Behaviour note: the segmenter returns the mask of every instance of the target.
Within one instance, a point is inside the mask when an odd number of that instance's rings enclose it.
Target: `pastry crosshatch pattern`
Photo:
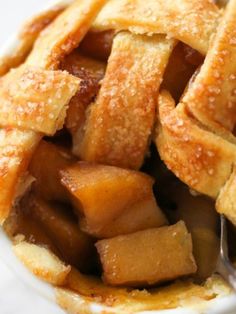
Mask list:
[[[137,312],[142,310],[174,308],[180,306],[181,301],[193,297],[206,301],[229,292],[229,288],[214,273],[219,244],[217,232],[218,213],[223,213],[235,226],[236,222],[236,146],[235,134],[236,110],[236,0],[230,0],[227,5],[209,0],[179,0],[175,1],[143,0],[74,0],[67,6],[58,6],[34,18],[26,24],[20,35],[20,42],[14,53],[3,58],[0,63],[0,189],[0,221],[13,242],[15,253],[32,272],[57,287],[58,303],[72,313],[79,313],[79,308],[89,312],[89,301],[105,305],[109,311]]]

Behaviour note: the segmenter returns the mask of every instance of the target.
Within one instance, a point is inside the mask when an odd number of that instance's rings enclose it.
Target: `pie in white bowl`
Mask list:
[[[235,234],[235,171],[236,149],[235,145],[236,101],[236,35],[235,31],[236,1],[232,0],[226,5],[205,0],[197,1],[179,0],[175,2],[156,0],[77,0],[58,3],[28,22],[15,40],[2,51],[0,66],[0,139],[0,220],[4,231],[11,240],[14,253],[32,273],[55,287],[57,301],[68,313],[137,313],[151,311],[157,313],[233,313],[236,308],[236,300],[229,287],[215,271],[219,248],[218,213],[223,213],[231,222],[231,245]],[[1,239],[7,260],[16,270],[20,266],[8,251],[9,243],[2,232]],[[25,272],[23,276],[51,297],[51,290]],[[236,256],[232,249],[232,260]]]

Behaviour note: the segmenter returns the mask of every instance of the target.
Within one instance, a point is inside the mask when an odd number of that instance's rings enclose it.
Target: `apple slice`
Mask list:
[[[85,217],[82,217],[80,221],[80,226],[83,231],[97,238],[101,239],[106,238],[110,238],[119,235],[127,234],[135,232],[141,230],[163,226],[168,223],[165,216],[158,206],[155,199],[152,194],[148,198],[136,203],[125,210],[121,215],[114,219],[107,225],[100,229],[93,228],[89,223]]]
[[[191,236],[188,232],[184,223],[181,221],[175,225],[141,231],[131,234],[116,237],[99,241],[96,244],[103,268],[103,279],[107,284],[114,285],[123,285],[141,287],[175,279],[182,276],[195,273],[197,269],[192,252],[192,243]]]
[[[34,184],[34,188],[37,193],[47,200],[51,200],[66,201],[68,197],[66,189],[61,185],[59,175],[59,170],[71,164],[73,158],[68,151],[61,147],[55,145],[51,143],[45,141],[41,141],[36,151],[30,164],[29,170],[30,172],[36,180]]]
[[[74,165],[60,171],[62,184],[68,189],[71,195],[71,199],[77,212],[82,216],[82,225],[93,235],[100,237],[113,235],[119,233],[119,228],[126,233],[131,231],[150,227],[150,215],[153,220],[151,223],[160,226],[166,222],[164,215],[160,211],[155,202],[152,191],[153,179],[149,176],[141,172],[114,167],[83,162],[79,162]],[[139,217],[131,217],[133,213],[138,213]],[[114,230],[111,230],[114,222]],[[144,202],[152,202],[148,204]],[[143,215],[144,221],[141,219]]]

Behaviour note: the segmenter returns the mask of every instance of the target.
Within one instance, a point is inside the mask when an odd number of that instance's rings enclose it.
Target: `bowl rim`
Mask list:
[[[12,243],[2,228],[0,228],[0,258],[15,275],[26,285],[32,287],[34,291],[49,301],[57,304],[55,289],[52,285],[43,281],[31,273],[21,262],[14,253],[12,249]],[[236,295],[232,293],[226,296],[221,296],[209,301],[201,301],[205,304],[203,309],[190,306],[183,307],[167,310],[156,310],[136,312],[136,314],[234,314],[236,311]],[[21,30],[21,26],[0,48],[0,57],[6,57],[14,52],[14,51],[20,44],[19,34]],[[41,10],[38,10],[32,14],[31,18],[36,15],[59,6],[63,7],[73,2],[75,0],[50,0],[46,6],[44,5]],[[92,313],[97,314],[107,310],[111,311],[112,309],[95,302],[90,302],[90,309]],[[83,297],[78,295],[83,302]]]

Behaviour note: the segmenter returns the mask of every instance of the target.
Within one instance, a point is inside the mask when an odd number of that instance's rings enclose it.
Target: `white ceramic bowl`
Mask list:
[[[43,282],[35,276],[30,273],[15,256],[12,249],[12,244],[2,229],[0,227],[0,258],[14,273],[18,277],[28,286],[32,288],[37,293],[50,302],[56,302],[54,290],[52,286]],[[236,314],[236,295],[232,294],[224,297],[219,297],[213,300],[199,304],[200,303],[184,308],[179,308],[171,310],[141,312],[138,314]],[[14,35],[0,50],[0,56],[6,56],[13,52],[20,42],[18,37],[19,29]],[[47,7],[43,8],[42,11],[52,8],[56,5],[64,5],[73,2],[73,0],[54,0],[49,3]],[[91,303],[91,311],[95,314],[104,313],[107,308],[95,303]],[[83,300],[81,296],[81,301],[83,304]]]

